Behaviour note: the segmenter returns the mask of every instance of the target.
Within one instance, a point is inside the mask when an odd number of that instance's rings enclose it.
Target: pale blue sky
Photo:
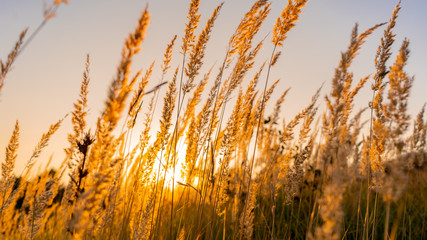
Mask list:
[[[0,156],[4,156],[4,152],[16,119],[21,123],[21,145],[18,155],[17,169],[22,168],[42,134],[53,123],[70,111],[79,91],[86,52],[91,56],[91,77],[89,101],[90,109],[89,124],[93,125],[103,107],[107,89],[119,60],[122,44],[128,33],[133,30],[144,7],[148,4],[152,19],[142,51],[135,59],[133,69],[146,69],[154,59],[160,64],[164,48],[174,35],[182,36],[189,1],[179,0],[70,0],[69,4],[60,7],[55,18],[51,19],[17,60],[13,70],[7,77],[0,96]],[[310,101],[311,96],[320,85],[325,82],[322,95],[329,91],[331,78],[342,51],[347,47],[351,30],[355,22],[359,23],[361,31],[378,23],[387,22],[397,1],[392,0],[310,0],[299,21],[286,40],[281,59],[272,73],[272,80],[282,78],[273,101],[285,88],[292,87],[283,108],[283,116],[290,118]],[[391,64],[405,36],[411,40],[411,54],[407,71],[416,78],[410,101],[410,111],[415,114],[426,101],[427,79],[427,0],[404,0],[395,31],[397,35]],[[5,59],[23,28],[28,27],[30,34],[43,19],[43,0],[0,0],[0,58]],[[245,11],[249,9],[253,1],[245,0],[227,0],[224,4],[208,45],[203,73],[214,64],[222,59],[227,42]],[[362,49],[352,68],[355,73],[355,81],[374,72],[374,56],[384,27],[370,37]],[[56,166],[63,158],[62,148],[66,146],[66,134],[71,131],[70,118],[52,138],[51,147],[47,148],[39,162],[45,163],[48,157],[53,153]],[[258,40],[270,33],[277,17],[287,1],[272,0],[272,10],[259,35]],[[202,25],[220,0],[201,0]],[[370,81],[357,98],[357,108],[366,107],[371,96]],[[268,41],[258,59],[258,65],[267,59],[272,47]],[[175,47],[173,66],[178,66],[182,57]],[[156,66],[151,86],[159,79],[159,65]]]

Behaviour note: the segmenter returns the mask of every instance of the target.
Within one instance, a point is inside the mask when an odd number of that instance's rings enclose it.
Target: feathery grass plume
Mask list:
[[[371,109],[370,126],[369,149],[369,154],[374,154],[369,156],[369,163],[373,165],[371,167],[374,172],[381,170],[379,155],[378,155],[382,153],[383,138],[379,136],[374,136],[374,127],[378,130],[382,129],[383,126],[379,120],[383,116],[382,109],[382,98],[383,90],[384,86],[383,79],[388,73],[386,67],[386,63],[391,55],[391,47],[394,42],[395,34],[391,31],[394,29],[400,8],[400,1],[395,7],[391,18],[381,40],[380,46],[378,47],[375,59],[375,66],[377,70],[376,74],[374,76],[374,82],[372,85],[373,94],[372,101],[370,104]],[[374,110],[376,115],[374,120]]]
[[[265,108],[265,105],[269,100],[275,88],[278,84],[280,80],[281,79],[277,79],[266,91],[264,95],[265,96],[260,96],[255,106],[256,111],[255,114],[255,119],[258,119],[263,117]]]
[[[330,115],[329,117],[324,117],[324,128],[334,131],[337,130],[337,126],[348,124],[343,121],[348,119],[348,112],[351,108],[352,101],[354,96],[367,80],[362,79],[356,87],[351,92],[350,89],[353,78],[353,74],[348,70],[358,51],[364,43],[367,37],[374,31],[384,24],[378,24],[358,35],[358,24],[356,24],[352,31],[350,45],[346,52],[342,53],[340,62],[335,70],[334,76],[332,80],[332,91],[329,97],[325,97]],[[329,98],[334,98],[334,102]],[[330,134],[335,135],[332,131]]]
[[[385,88],[385,84],[381,78],[376,79],[374,91],[374,100],[372,104],[372,107],[375,112],[375,117],[372,121],[371,132],[371,142],[370,157],[371,167],[374,174],[383,172],[384,169],[382,165],[384,161],[387,146],[391,140],[394,145],[391,150],[398,154],[402,151],[403,146],[401,136],[408,127],[409,116],[406,113],[407,99],[409,95],[409,90],[412,85],[413,78],[407,76],[407,74],[403,72],[403,67],[405,66],[409,52],[408,47],[409,41],[405,40],[403,43],[398,55],[395,63],[391,68],[389,75],[389,84],[390,86],[387,97],[390,103],[383,103],[383,96]],[[399,125],[394,125],[396,123]]]
[[[0,62],[0,70],[1,68],[0,77],[0,94],[2,89],[4,85],[4,81],[8,73],[12,68],[14,62],[16,58],[21,50],[24,40],[26,34],[28,29],[24,29],[20,34],[19,38],[15,45],[13,49],[9,54],[6,61],[4,63],[1,59]]]
[[[253,111],[258,109],[254,103],[257,95],[256,87],[259,81],[259,79],[264,68],[265,64],[265,62],[264,62],[256,73],[248,85],[246,90],[244,94],[243,95],[243,101],[244,111],[242,114],[244,125],[243,129],[239,133],[241,140],[244,141],[245,137],[249,141],[252,136],[253,126],[255,122],[255,116],[257,113],[257,111]]]
[[[212,68],[204,75],[204,76],[197,86],[196,90],[194,91],[193,95],[188,101],[187,106],[186,106],[184,115],[181,118],[181,128],[179,131],[178,138],[182,135],[184,130],[191,120],[195,118],[195,109],[196,107],[200,102],[202,94],[211,74]]]
[[[164,103],[162,112],[162,116],[160,120],[160,130],[157,132],[156,139],[149,149],[147,151],[144,156],[145,160],[144,167],[143,166],[144,172],[142,176],[142,179],[147,179],[151,173],[153,164],[157,157],[158,152],[162,150],[166,147],[169,140],[170,135],[169,130],[173,123],[171,123],[173,111],[175,107],[177,89],[176,88],[176,83],[178,68],[176,68],[173,78],[173,80],[169,83],[168,90],[166,94],[164,99]]]
[[[381,39],[381,43],[377,50],[375,60],[376,73],[374,76],[375,83],[372,86],[372,90],[376,91],[381,84],[383,80],[386,76],[388,72],[386,64],[391,55],[391,47],[394,42],[395,34],[391,31],[394,29],[400,8],[400,1],[395,7],[391,18],[387,26],[386,30],[384,30],[383,36]]]
[[[407,62],[409,55],[409,40],[405,39],[403,42],[395,61],[395,63],[391,66],[389,74],[389,88],[387,97],[389,102],[384,108],[384,114],[390,123],[388,127],[390,128],[390,134],[391,140],[397,155],[401,153],[404,150],[405,142],[403,135],[409,127],[409,123],[410,117],[407,113],[407,108],[409,95],[414,79],[415,78],[409,76],[403,69]]]
[[[261,126],[259,119],[264,119],[264,107],[265,105],[269,100],[275,88],[279,82],[279,79],[274,82],[266,92],[264,96],[260,96],[260,97],[257,101],[254,108],[255,112],[254,113],[254,120],[253,127],[257,128],[253,130],[257,132],[255,138],[259,140],[255,140],[255,147],[262,149],[263,142],[262,140],[264,137],[264,126]],[[255,155],[253,155],[251,161],[250,166],[249,164],[250,174],[252,171],[253,165],[255,162]]]
[[[297,22],[302,9],[306,4],[309,0],[295,0],[295,2],[292,0],[288,0],[288,5],[281,11],[281,16],[276,19],[276,23],[273,29],[273,36],[272,41],[275,46],[282,46],[288,32],[295,26],[295,22]],[[274,65],[272,60],[271,65]]]
[[[323,194],[317,201],[318,207],[318,213],[323,221],[323,224],[315,228],[314,237],[310,231],[308,235],[308,239],[331,239],[336,240],[341,239],[343,221],[345,214],[343,206],[344,193],[348,186],[349,178],[350,174],[347,165],[346,161],[350,151],[347,151],[350,147],[343,142],[342,138],[335,136],[333,139],[325,143],[323,153],[322,151],[320,157],[324,159],[328,156],[330,156],[331,162],[327,164],[323,171],[325,176]],[[334,138],[339,138],[338,141]]]
[[[193,175],[193,171],[196,166],[198,151],[198,139],[200,135],[196,130],[196,119],[192,118],[187,131],[186,142],[187,140],[187,145],[185,157],[185,161],[182,164],[182,168],[181,175],[186,177],[185,178],[185,182],[190,184],[192,183]]]
[[[174,136],[173,140],[176,147],[177,138],[176,134],[179,129],[179,118],[183,101],[185,97],[186,91],[184,91],[183,83],[183,79],[186,59],[187,55],[187,51],[191,49],[195,50],[194,47],[195,38],[194,32],[197,28],[200,20],[200,14],[198,14],[199,8],[200,0],[191,0],[190,6],[189,8],[187,17],[189,21],[186,25],[185,34],[182,40],[182,44],[181,48],[183,56],[182,60],[181,75],[179,83],[178,96],[177,119],[175,128],[173,132]],[[192,85],[184,84],[184,86],[187,85],[186,88],[191,88],[185,90],[191,90]],[[182,90],[183,96],[180,95]]]
[[[384,170],[382,165],[384,156],[383,155],[386,149],[385,150],[386,138],[390,135],[387,132],[388,129],[385,124],[385,119],[383,111],[383,99],[384,85],[380,85],[377,89],[373,103],[372,102],[372,107],[375,111],[375,119],[373,119],[370,142],[369,153],[369,161],[371,166],[371,170],[374,174],[380,172]]]
[[[238,129],[240,129],[246,124],[250,121],[257,119],[257,114],[261,116],[260,99],[255,107],[253,107],[253,103],[255,94],[251,93],[252,97],[249,97],[252,99],[247,99],[241,96],[243,92],[241,91],[237,100],[233,114],[229,121],[222,137],[222,146],[233,145],[237,145],[231,148],[225,148],[232,151],[233,155],[236,150],[233,148],[237,148],[242,145],[233,139],[239,139],[240,135]],[[246,201],[243,207],[243,215],[241,216],[241,220],[251,216],[244,216],[247,212],[247,208],[250,207],[248,204],[249,199],[243,196],[250,192],[250,188],[246,192],[243,188],[246,188],[247,180],[251,178],[251,173],[255,155],[251,160],[252,163],[247,166],[246,160],[247,156],[244,156],[241,163],[236,160],[235,168],[242,167],[242,171],[233,173],[234,177],[241,178],[237,193],[237,185],[236,188],[237,195],[235,195],[234,202],[235,207],[239,208],[238,204],[236,197],[242,197],[242,200]],[[229,186],[225,185],[226,189],[218,190],[221,192],[220,199],[224,199],[219,202],[222,202],[224,206],[225,199],[227,202],[230,194]],[[254,89],[257,82],[263,66],[255,76],[251,83],[252,83],[247,90],[252,93]],[[250,141],[252,134],[253,128],[255,124],[251,122],[249,128],[241,132],[245,132],[249,135],[242,138],[242,140],[246,138]],[[234,122],[237,129],[234,134],[230,137],[228,132],[228,128],[230,121]],[[225,162],[226,165],[226,169],[228,169],[228,165],[230,160],[226,160],[232,156],[229,152],[227,155],[223,153],[223,158],[221,164],[221,170]],[[277,80],[271,87],[268,92],[267,97],[267,102],[274,89],[278,82]],[[220,180],[229,182],[225,175],[220,172]],[[247,146],[241,146],[246,150],[240,151],[240,154],[245,153],[249,150]],[[246,105],[242,105],[246,99],[251,104]],[[244,228],[252,228],[245,223]],[[221,211],[221,204],[216,208],[219,208],[219,214]],[[231,144],[228,142],[230,138],[233,142]],[[238,108],[239,110],[236,115],[234,113]],[[219,187],[223,188],[224,183]],[[239,151],[235,154],[239,155]],[[233,208],[233,212],[237,211]],[[234,216],[238,214],[233,214]],[[248,186],[249,188],[250,182]]]
[[[83,75],[83,79],[80,90],[79,99],[76,103],[73,104],[74,110],[72,113],[72,122],[73,126],[74,134],[68,137],[71,143],[82,136],[85,130],[86,124],[85,117],[87,116],[88,112],[87,95],[88,97],[88,86],[90,82],[89,70],[90,64],[89,53],[86,57],[85,68]]]
[[[318,108],[313,106],[309,108],[303,121],[302,126],[299,132],[298,140],[298,144],[301,148],[309,136],[309,135],[314,118],[317,112]],[[317,96],[316,98],[311,101],[315,103],[317,99]]]
[[[281,143],[286,145],[289,141],[293,139],[294,135],[293,130],[299,123],[301,119],[308,118],[309,115],[313,115],[311,116],[314,117],[314,115],[317,111],[315,105],[320,95],[320,91],[321,89],[320,87],[312,97],[310,104],[296,115],[294,117],[288,124],[284,125],[283,131],[282,131],[280,139]],[[304,138],[305,136],[304,132],[307,132],[307,129],[303,128],[300,131],[300,138]],[[305,127],[308,124],[304,124]],[[303,133],[301,136],[301,132]]]
[[[189,20],[187,24],[186,23],[185,35],[182,39],[182,44],[181,48],[184,54],[194,45],[195,37],[194,33],[195,29],[197,29],[199,21],[200,21],[200,14],[198,14],[200,0],[191,0],[190,7],[188,11],[188,17],[187,15],[188,20]]]
[[[32,167],[44,148],[47,147],[50,137],[57,131],[65,117],[54,124],[52,124],[49,128],[48,132],[44,133],[43,134],[35,149],[34,149],[30,158],[27,162],[24,170],[22,171],[25,171],[25,176],[30,173]]]
[[[205,54],[206,45],[210,38],[210,34],[214,25],[214,23],[218,15],[220,10],[224,3],[222,3],[216,7],[211,17],[207,22],[205,27],[198,37],[196,44],[192,46],[189,58],[191,60],[187,64],[185,69],[185,73],[188,78],[182,87],[182,91],[185,93],[189,93],[194,86],[193,82],[196,76],[198,75],[199,71],[203,64],[202,60]]]
[[[266,0],[258,0],[253,4],[251,8],[244,16],[240,23],[235,32],[230,39],[229,44],[231,45],[231,49],[228,53],[230,56],[238,51],[238,55],[242,55],[250,49],[252,45],[253,38],[258,32],[262,24],[270,12],[270,8],[271,4]],[[228,66],[229,61],[227,61]]]
[[[278,52],[274,54],[270,63],[271,66],[273,67],[277,62],[281,54],[281,51],[278,51]]]
[[[227,210],[227,205],[229,201],[233,196],[232,195],[233,193],[231,189],[232,187],[232,177],[230,171],[229,166],[224,166],[224,167],[220,176],[221,177],[218,182],[218,188],[217,192],[218,196],[215,202],[216,208],[215,206],[216,213],[219,217],[220,216],[224,215]],[[236,195],[233,197],[237,197]]]
[[[174,44],[177,37],[177,35],[174,35],[173,39],[171,41],[167,46],[165,52],[163,56],[163,62],[161,66],[162,72],[158,87],[159,86],[160,86],[165,83],[163,82],[167,72],[170,67],[170,63],[172,59],[172,55],[173,49]],[[153,104],[153,106],[149,112],[150,112],[151,118],[154,114],[154,112],[156,108],[159,94],[158,93],[158,89],[160,88],[156,88],[154,92],[154,96],[152,100]]]
[[[148,144],[150,138],[150,134],[149,133],[151,128],[151,124],[152,120],[151,113],[153,109],[154,99],[155,96],[153,96],[148,106],[148,111],[145,115],[145,117],[143,123],[144,129],[141,133],[139,139],[139,150],[143,153]]]
[[[3,211],[7,208],[9,204],[5,204],[11,201],[6,201],[12,193],[12,188],[14,181],[13,170],[15,166],[15,162],[17,155],[17,150],[19,146],[19,124],[17,120],[11,137],[8,145],[6,148],[6,157],[5,162],[1,164],[1,169],[2,173],[0,181],[0,198],[1,202],[0,209],[0,224],[2,224],[3,216]]]
[[[98,209],[93,209],[91,214],[94,223],[87,228],[87,233],[90,235],[102,235],[104,230],[103,225],[108,224],[111,219],[114,215],[116,205],[120,205],[121,199],[116,197],[117,196],[117,192],[120,188],[122,184],[122,176],[124,165],[127,161],[123,152],[124,150],[126,133],[123,133],[113,140],[112,149],[117,149],[117,151],[111,158],[114,164],[110,166],[111,170],[106,174],[112,174],[105,179],[105,183],[106,187],[99,197],[104,199],[98,205]],[[84,191],[86,191],[86,185],[93,188],[98,186],[85,183],[85,187]],[[92,182],[96,181],[96,175],[95,177],[89,178],[87,182],[92,181]]]
[[[199,178],[198,185],[200,189],[193,188],[200,194],[195,197],[200,197],[200,201],[199,210],[201,208],[200,214],[203,214],[205,202],[208,190],[207,185],[214,183],[213,175],[215,168],[214,154],[212,145],[211,137],[217,118],[218,108],[216,108],[218,100],[218,91],[220,88],[222,80],[222,75],[225,68],[226,61],[229,56],[228,53],[230,46],[227,48],[227,53],[225,58],[213,85],[209,92],[208,98],[202,109],[197,116],[191,120],[190,127],[187,133],[187,147],[185,159],[185,163],[183,165],[183,172],[189,187],[191,185],[196,173],[199,173]],[[213,186],[211,189],[211,195],[212,197]],[[199,229],[199,222],[196,228]],[[206,156],[205,160],[202,159]],[[212,163],[208,166],[209,162]],[[208,171],[205,170],[209,167]],[[200,162],[198,160],[200,156]]]
[[[90,61],[88,53],[86,56],[85,69],[83,73],[83,80],[81,84],[79,98],[76,103],[73,104],[74,109],[71,114],[72,116],[71,121],[73,125],[73,133],[68,135],[68,140],[70,144],[69,148],[64,149],[68,159],[74,159],[78,157],[77,144],[77,139],[81,139],[83,137],[86,126],[86,121],[85,119],[88,113],[88,106],[87,102],[88,90],[88,86],[90,82],[89,71]],[[70,169],[72,169],[74,164],[69,161]]]
[[[209,122],[211,122],[212,123],[209,127],[209,128],[206,132],[206,138],[202,137],[200,138],[204,140],[211,137],[210,136],[213,130],[214,126],[213,125],[212,127],[213,122],[216,122],[217,117],[218,109],[216,109],[216,105],[218,98],[218,92],[221,85],[221,78],[219,74],[209,92],[208,98],[205,103],[200,113],[198,114],[197,119],[197,128],[200,135],[203,136],[202,131]]]
[[[131,116],[131,114],[136,112],[138,108],[137,101],[138,103],[143,100],[140,98],[138,98],[146,92],[142,91],[145,89],[146,84],[144,84],[143,79],[145,77],[142,77],[141,80],[138,85],[137,89],[133,89],[132,92],[133,92],[133,96],[129,104],[129,108],[127,112],[127,117],[126,117],[128,128],[131,128],[131,123],[130,125],[128,118],[131,117],[131,118],[130,122],[132,123],[134,116],[135,115]],[[142,70],[138,70],[133,76],[131,82],[138,82],[138,80],[142,73]],[[155,61],[153,61],[151,65],[152,66],[154,65]],[[149,70],[149,68],[146,72],[146,75]]]
[[[167,71],[170,67],[170,63],[172,59],[172,54],[174,43],[177,37],[177,35],[174,35],[173,39],[171,41],[167,46],[164,54],[164,58],[162,66],[162,78],[163,78]]]
[[[1,189],[1,194],[3,200],[5,196],[5,195],[10,188],[12,183],[13,183],[13,170],[15,166],[15,162],[17,155],[17,150],[19,146],[19,125],[18,121],[16,121],[14,129],[8,145],[6,148],[6,155],[5,162],[1,164],[1,166],[2,174],[0,183]]]
[[[126,190],[130,187],[127,183],[129,177],[127,175],[131,161],[133,161],[139,146],[135,146],[131,152],[130,147],[129,148],[129,153],[127,149],[127,141],[121,141],[118,154],[116,156],[122,159],[119,163],[117,167],[115,167],[114,177],[111,185],[108,190],[108,193],[106,197],[109,201],[105,204],[107,208],[102,217],[102,222],[97,227],[96,231],[102,235],[115,226],[114,222],[118,220],[121,221],[120,231],[118,231],[118,238],[123,238],[127,232],[127,229],[131,221],[131,208],[133,203],[133,199],[129,199],[132,201],[126,201],[136,193]],[[134,182],[135,186],[135,191],[138,191],[138,182]],[[130,133],[128,132],[121,135],[123,136]],[[121,212],[123,214],[116,214]]]
[[[369,78],[371,76],[367,76],[365,77],[360,79],[356,86],[350,91],[351,83],[350,81],[346,83],[345,90],[343,90],[347,93],[344,99],[345,103],[342,116],[342,122],[348,122],[348,119],[354,106],[353,102],[355,97],[360,90],[361,89],[362,89]]]
[[[250,102],[254,102],[254,100],[257,94],[256,88],[263,70],[265,66],[265,62],[263,62],[263,63],[259,68],[259,69],[249,83],[246,90],[244,96],[243,94],[244,99],[245,100],[243,100],[245,104]],[[253,110],[250,108],[246,109],[249,110]]]
[[[426,104],[424,104],[417,116],[418,117],[414,120],[414,124],[413,133],[411,139],[411,143],[410,147],[411,151],[422,151],[424,150],[426,146],[427,126],[427,122],[424,121],[424,116]]]
[[[145,88],[148,83],[153,71],[154,63],[156,62],[153,62],[142,78],[139,84],[138,88],[135,92],[134,96],[131,101],[130,104],[128,114],[129,118],[130,118],[128,122],[128,128],[133,128],[135,124],[137,116],[140,111],[142,107],[142,103],[143,103],[142,99],[145,94]]]

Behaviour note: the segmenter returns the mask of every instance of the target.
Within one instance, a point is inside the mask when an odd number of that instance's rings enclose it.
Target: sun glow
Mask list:
[[[175,161],[175,170],[172,165],[172,163],[170,163],[168,169],[165,169],[165,163],[163,158],[161,162],[158,158],[157,160],[154,167],[158,171],[160,166],[160,177],[165,179],[165,181],[167,185],[172,187],[172,181],[174,181],[175,185],[179,182],[185,182],[185,176],[183,176],[182,172],[182,168],[183,160],[180,160],[182,159],[178,157]],[[171,158],[170,161],[174,161]]]
[[[175,171],[172,163],[173,159],[169,159],[170,162],[168,167],[165,172],[165,168],[167,160],[163,158],[160,160],[158,156],[153,167],[153,174],[160,174],[159,178],[155,179],[165,179],[166,186],[170,189],[178,190],[178,188],[183,188],[187,187],[191,188],[197,192],[197,186],[199,182],[199,177],[195,176],[190,183],[184,174],[186,174],[183,169],[183,165],[185,161],[185,150],[180,149],[178,152],[178,155],[175,160]],[[160,172],[159,170],[160,167]]]

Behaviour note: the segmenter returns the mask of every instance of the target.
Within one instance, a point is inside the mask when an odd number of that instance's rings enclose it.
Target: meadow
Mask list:
[[[205,23],[200,21],[199,0],[190,0],[183,36],[175,35],[166,47],[161,61],[144,67],[145,71],[132,71],[133,60],[140,51],[150,23],[149,5],[144,9],[134,29],[125,39],[117,68],[110,85],[102,112],[93,126],[87,123],[91,82],[91,59],[88,54],[82,66],[83,73],[80,89],[75,89],[76,97],[73,110],[50,126],[40,139],[22,171],[16,171],[15,166],[20,143],[20,126],[18,120],[12,130],[5,157],[1,159],[0,194],[0,239],[329,239],[427,239],[427,144],[427,124],[424,105],[414,117],[408,111],[409,97],[415,78],[405,70],[410,54],[410,41],[397,42],[394,30],[399,21],[400,1],[395,7],[388,22],[374,24],[369,28],[360,30],[357,23],[350,30],[348,47],[342,51],[331,81],[320,84],[307,106],[298,106],[300,111],[290,119],[285,119],[281,108],[290,89],[278,89],[278,81],[269,77],[280,65],[280,58],[288,35],[304,15],[304,8],[311,3],[307,0],[289,0],[271,28],[271,34],[263,38],[257,34],[271,10],[271,1],[257,0],[246,12],[230,37],[222,58],[206,72],[204,65],[206,47],[224,4],[217,5]],[[59,168],[47,168],[36,174],[35,165],[54,134],[65,121],[71,121],[67,145],[63,147],[66,156]],[[364,44],[375,31],[383,33],[372,63],[376,66],[373,74],[356,80],[351,67]],[[0,61],[0,97],[8,82],[7,73],[21,69],[12,67],[27,45],[37,34],[38,28],[32,35],[23,30],[10,54]],[[43,25],[52,19],[57,8],[68,1],[58,0],[46,9]],[[364,88],[371,90],[371,97],[361,106],[356,106],[355,97]],[[259,59],[259,52],[269,45],[272,50],[267,60]],[[400,46],[398,52],[391,52],[394,45]],[[321,94],[327,84],[329,92]],[[161,72],[154,71],[156,65],[160,66]],[[160,94],[160,89],[167,89],[165,94]],[[181,63],[175,66],[173,59]]]

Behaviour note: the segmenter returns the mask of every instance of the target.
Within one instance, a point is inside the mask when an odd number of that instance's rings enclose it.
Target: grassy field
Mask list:
[[[417,116],[410,116],[407,109],[410,92],[414,78],[404,70],[410,54],[410,42],[406,39],[401,43],[395,42],[394,30],[400,8],[397,4],[388,22],[360,31],[357,24],[352,29],[348,46],[342,53],[329,86],[331,91],[321,98],[321,85],[307,106],[301,106],[298,115],[285,121],[281,114],[281,107],[289,90],[275,89],[278,82],[268,78],[277,66],[288,34],[302,15],[308,0],[290,0],[271,28],[272,34],[259,42],[255,40],[260,27],[270,13],[270,1],[257,0],[243,17],[230,39],[223,58],[207,72],[202,72],[206,47],[223,4],[215,8],[206,23],[200,23],[199,0],[191,0],[187,15],[188,21],[182,38],[175,36],[166,47],[159,74],[153,71],[154,63],[143,72],[131,72],[132,59],[140,50],[150,19],[148,6],[143,12],[134,31],[126,38],[120,61],[110,86],[104,109],[95,126],[88,126],[85,119],[88,114],[88,90],[90,86],[90,56],[86,58],[80,91],[72,112],[52,125],[41,138],[21,174],[14,169],[19,143],[20,128],[17,120],[1,164],[0,191],[0,239],[341,239],[427,239],[427,188],[426,147],[427,123],[423,106]],[[64,146],[66,156],[59,169],[46,169],[37,176],[33,167],[51,137],[64,121],[71,121],[73,126],[68,135],[69,145]],[[374,59],[376,73],[355,81],[350,67],[365,42],[374,31],[384,31]],[[1,61],[0,94],[16,59],[35,35],[28,36],[25,29],[7,58]],[[361,88],[372,89],[372,99],[360,110],[355,110],[354,98]],[[256,57],[264,45],[273,45],[270,59],[263,63]],[[41,26],[53,16],[57,7],[66,1],[59,0],[48,8]],[[147,89],[148,82],[160,79],[155,88]],[[400,43],[400,50],[392,56],[391,48]],[[171,59],[180,59],[180,66],[171,66]],[[167,88],[166,94],[160,97],[159,88]],[[142,131],[134,131],[135,124],[142,124]],[[172,52],[175,45],[180,45],[180,52]],[[153,116],[161,112],[160,120]],[[139,135],[137,143],[130,141]]]

